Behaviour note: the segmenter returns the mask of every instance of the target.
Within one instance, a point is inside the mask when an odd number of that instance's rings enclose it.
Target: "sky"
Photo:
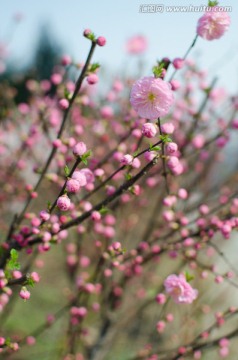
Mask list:
[[[199,0],[120,0],[116,1],[108,0],[70,0],[66,1],[58,0],[17,0],[5,1],[0,2],[1,7],[0,16],[0,41],[10,37],[9,50],[12,58],[19,65],[28,63],[36,47],[40,29],[43,24],[47,24],[56,40],[75,61],[84,62],[90,43],[81,35],[84,29],[89,28],[98,35],[106,36],[107,44],[104,48],[97,48],[94,60],[100,62],[105,69],[108,67],[120,73],[129,60],[125,50],[126,40],[134,35],[143,34],[148,38],[149,47],[144,59],[147,64],[144,75],[150,75],[150,70],[157,60],[167,55],[169,58],[182,57],[194,38],[195,34],[197,21],[203,12],[166,12],[166,6],[192,6],[206,5],[207,1]],[[223,6],[231,6],[231,27],[222,39],[210,42],[200,39],[191,53],[190,57],[198,60],[202,67],[208,70],[211,78],[216,75],[219,77],[219,85],[225,86],[230,93],[238,92],[238,2],[234,0],[221,0],[219,4]],[[150,13],[139,12],[140,7],[147,4],[159,4],[164,5],[164,12]],[[24,15],[24,19],[11,36],[11,30],[13,15],[19,12]]]

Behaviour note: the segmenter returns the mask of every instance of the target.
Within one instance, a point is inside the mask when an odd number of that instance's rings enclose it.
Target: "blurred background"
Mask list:
[[[113,2],[106,0],[84,2],[77,0],[66,2],[53,0],[49,1],[34,2],[30,0],[16,1],[18,0],[3,3],[0,15],[0,42],[7,45],[8,60],[7,65],[9,70],[16,70],[38,66],[47,53],[49,68],[56,54],[69,53],[75,61],[83,61],[89,45],[82,36],[83,29],[89,28],[98,35],[104,35],[107,39],[107,46],[97,50],[95,59],[101,63],[105,72],[111,72],[121,74],[125,71],[125,66],[131,70],[134,66],[133,59],[128,61],[125,43],[132,35],[144,34],[148,40],[148,51],[143,55],[144,73],[149,74],[151,68],[157,59],[166,56],[171,58],[182,57],[191,43],[195,35],[197,19],[203,14],[199,12],[166,12],[166,6],[191,6],[191,0],[165,0],[157,1],[140,0]],[[200,38],[191,56],[199,60],[200,65],[209,71],[212,77],[215,75],[219,76],[219,85],[225,85],[231,93],[238,89],[238,53],[237,26],[238,4],[232,0],[219,1],[220,6],[232,6],[230,14],[232,23],[228,33],[221,40],[208,42]],[[164,5],[164,12],[150,13],[140,12],[140,6],[152,3]],[[193,6],[207,5],[206,1],[197,0],[192,2]],[[44,69],[42,76],[48,72]]]

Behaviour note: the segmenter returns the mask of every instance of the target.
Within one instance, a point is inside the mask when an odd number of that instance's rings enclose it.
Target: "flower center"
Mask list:
[[[173,295],[176,295],[177,296],[181,294],[181,290],[180,287],[175,287],[173,290]]]
[[[148,94],[148,99],[151,103],[152,102],[155,100],[156,97],[152,92]]]

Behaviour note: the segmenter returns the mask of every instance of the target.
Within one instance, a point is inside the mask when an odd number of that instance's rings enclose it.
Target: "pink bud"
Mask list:
[[[50,215],[46,210],[42,210],[40,213],[40,218],[44,221],[48,221],[50,217]]]
[[[91,219],[94,221],[100,221],[101,219],[101,215],[99,211],[93,211],[91,215]]]
[[[22,288],[19,293],[20,297],[25,300],[29,300],[31,294],[30,293],[27,289],[26,287],[22,287]]]
[[[67,66],[67,65],[71,64],[72,61],[70,56],[66,54],[64,55],[63,55],[61,59],[61,63],[63,66]]]
[[[169,123],[166,123],[162,125],[161,124],[161,129],[164,134],[173,134],[174,130],[174,126],[173,124],[168,122]]]
[[[173,61],[173,65],[175,69],[181,69],[184,65],[184,60],[180,58],[175,58]]]
[[[97,44],[100,46],[105,46],[106,42],[106,41],[105,37],[103,37],[101,36],[97,38]]]
[[[150,138],[154,138],[157,133],[157,128],[154,124],[150,123],[145,123],[144,125],[143,123],[142,129],[142,133],[145,137]]]
[[[132,155],[128,154],[127,154],[123,156],[120,161],[122,165],[131,165],[133,161],[133,159],[134,159]]]
[[[89,29],[85,29],[83,33],[84,36],[87,37],[93,32]]]
[[[88,84],[92,85],[97,83],[98,81],[98,76],[95,74],[90,74],[87,78],[87,80]]]
[[[84,142],[80,142],[76,144],[73,149],[73,154],[76,156],[81,156],[86,153],[87,149],[87,147],[85,143]]]
[[[159,304],[164,304],[166,301],[166,296],[162,293],[160,293],[156,295],[156,302]]]
[[[62,211],[66,211],[69,210],[71,202],[70,201],[70,200],[67,195],[62,195],[64,196],[60,196],[57,200],[57,204],[58,208]]]
[[[80,189],[80,185],[78,181],[74,179],[69,179],[66,184],[66,190],[71,193],[77,193]]]

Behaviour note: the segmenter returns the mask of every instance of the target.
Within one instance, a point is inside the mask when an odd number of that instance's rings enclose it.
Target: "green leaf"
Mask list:
[[[189,282],[194,279],[194,276],[192,275],[187,271],[185,271],[185,277],[187,282]]]
[[[133,153],[133,157],[137,157],[137,156],[139,153],[139,149]]]
[[[102,207],[99,211],[101,215],[103,215],[107,214],[110,210],[108,208],[104,207]]]
[[[96,35],[93,33],[91,33],[86,37],[92,41],[96,41]]]
[[[86,166],[88,164],[88,160],[87,159],[91,156],[92,152],[93,151],[89,150],[81,156],[81,160]]]
[[[70,173],[70,171],[67,165],[65,165],[64,170],[65,176],[68,177]]]
[[[219,2],[217,1],[211,1],[211,0],[208,2],[208,6],[211,7],[217,6]]]
[[[162,134],[161,136],[160,134],[160,138],[163,143],[172,142],[172,139],[166,134]]]
[[[126,173],[125,176],[125,178],[128,182],[132,177],[132,175],[130,173]]]
[[[98,63],[95,63],[91,64],[89,71],[90,72],[95,72],[100,66],[100,64]]]
[[[150,151],[160,151],[161,149],[162,148],[158,145],[154,146],[153,144],[148,145],[150,146]]]
[[[47,209],[50,210],[51,208],[51,202],[49,201],[47,201]]]
[[[165,64],[163,62],[159,63],[158,61],[158,65],[154,66],[152,70],[153,73],[156,78],[157,78],[161,77]]]
[[[70,96],[71,94],[65,87],[64,92],[64,96],[68,101],[70,98]]]
[[[10,338],[6,338],[5,340],[5,344],[8,348],[11,344],[11,339]]]
[[[13,261],[17,261],[18,257],[18,253],[17,250],[13,249],[12,248],[10,252],[11,258]]]
[[[18,261],[18,255],[19,257],[17,250],[13,249],[11,249],[10,254],[10,259],[8,260],[7,267],[10,270],[18,270],[20,269],[20,265]]]
[[[35,285],[35,284],[34,280],[30,277],[28,278],[27,279],[25,285],[29,285],[30,287],[34,287]]]

